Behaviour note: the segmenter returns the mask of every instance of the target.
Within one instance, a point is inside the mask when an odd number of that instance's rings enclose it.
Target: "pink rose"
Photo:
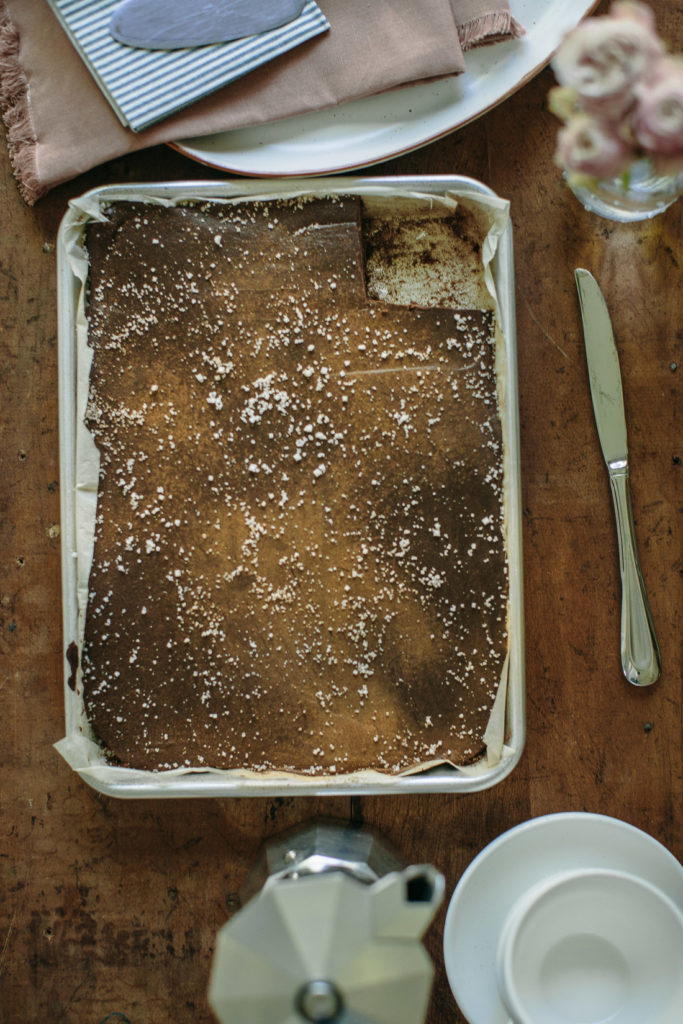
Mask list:
[[[586,114],[579,114],[569,120],[559,133],[555,161],[573,176],[579,175],[602,179],[613,178],[626,168],[634,158],[635,154],[631,146],[621,137],[612,131],[605,124]]]
[[[655,154],[663,154],[669,157],[680,156],[683,170],[683,56],[665,56],[658,61],[649,77],[638,84],[635,90],[637,104],[634,116],[634,128],[637,140],[645,150]]]
[[[653,34],[656,32],[655,25],[655,18],[652,9],[646,4],[637,0],[615,0],[610,9],[609,16],[617,19],[622,18],[632,19]]]
[[[663,44],[655,32],[651,10],[633,0],[623,0],[611,8],[610,15],[586,19],[567,35],[552,63],[555,74],[561,85],[575,89],[585,110],[603,118],[617,119],[633,106],[635,85],[647,74],[652,63],[663,54]]]

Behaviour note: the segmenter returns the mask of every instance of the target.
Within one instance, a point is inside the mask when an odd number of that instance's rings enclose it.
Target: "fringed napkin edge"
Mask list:
[[[11,19],[4,2],[0,0],[0,114],[7,130],[7,145],[12,167],[21,195],[29,205],[33,205],[48,189],[39,181],[36,147],[37,143],[31,113],[28,81],[21,60],[19,33]]]
[[[525,33],[524,27],[517,21],[508,9],[500,9],[477,17],[458,25],[459,39],[463,52],[475,46],[495,43],[505,39],[522,37]]]

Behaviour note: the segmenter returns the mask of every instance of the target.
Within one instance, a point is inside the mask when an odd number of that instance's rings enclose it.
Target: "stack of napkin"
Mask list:
[[[331,106],[418,81],[462,73],[465,69],[463,49],[521,35],[523,30],[510,13],[507,0],[347,0],[317,0],[331,28],[257,70],[145,130],[137,133],[123,126],[44,0],[0,0],[0,102],[14,170],[23,197],[31,204],[54,186],[112,158],[157,144],[254,125]]]

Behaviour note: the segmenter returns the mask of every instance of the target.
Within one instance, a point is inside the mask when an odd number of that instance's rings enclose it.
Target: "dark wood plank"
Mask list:
[[[103,182],[216,176],[164,147],[110,163],[53,191],[32,210],[24,206],[13,183],[4,146],[0,154],[0,420],[2,463],[0,486],[0,635],[3,723],[0,828],[1,900],[0,921],[0,1019],[15,1024],[42,1019],[73,1024],[212,1021],[205,993],[216,930],[238,904],[238,892],[264,838],[319,813],[374,824],[400,848],[408,862],[431,861],[445,873],[449,893],[472,858],[502,831],[534,815],[580,809],[617,816],[651,833],[678,856],[683,855],[681,815],[681,550],[676,515],[680,499],[679,352],[681,203],[650,223],[620,227],[586,214],[562,182],[551,158],[557,125],[545,106],[553,75],[546,71],[488,115],[439,142],[374,169],[378,173],[467,173],[479,178],[511,200],[516,252],[524,520],[528,718],[528,741],[520,766],[493,790],[461,797],[122,802],[100,797],[73,775],[51,746],[63,733],[58,480],[55,235],[69,198]],[[632,463],[632,494],[641,559],[663,656],[663,677],[653,689],[640,692],[626,685],[618,668],[619,588],[616,542],[608,486],[593,423],[572,270],[579,264],[593,270],[608,298],[621,356]],[[447,986],[441,950],[445,905],[426,937],[438,971],[427,1024],[464,1024]],[[671,46],[681,48],[681,26],[674,4],[653,3]]]

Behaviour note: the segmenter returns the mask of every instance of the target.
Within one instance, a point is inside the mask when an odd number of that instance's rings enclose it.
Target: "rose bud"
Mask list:
[[[635,155],[633,150],[626,140],[611,131],[609,127],[588,115],[580,114],[573,118],[560,130],[555,158],[558,165],[564,168],[574,176],[579,175],[592,178],[607,179],[615,177],[628,166]]]
[[[609,15],[615,18],[629,18],[635,21],[655,35],[655,17],[653,11],[648,5],[637,0],[615,0],[615,2],[611,5]]]
[[[681,159],[681,169],[683,169],[683,56],[665,56],[658,61],[650,77],[637,85],[635,92],[637,103],[634,119],[634,127],[636,138],[643,148],[654,154],[662,154],[669,157],[678,155]]]
[[[606,16],[586,19],[565,38],[552,63],[553,70],[561,85],[575,89],[579,95],[585,110],[604,118],[617,119],[633,106],[635,85],[648,71],[653,62],[663,54],[663,44],[642,12],[640,4],[623,2],[617,6],[618,16]]]

